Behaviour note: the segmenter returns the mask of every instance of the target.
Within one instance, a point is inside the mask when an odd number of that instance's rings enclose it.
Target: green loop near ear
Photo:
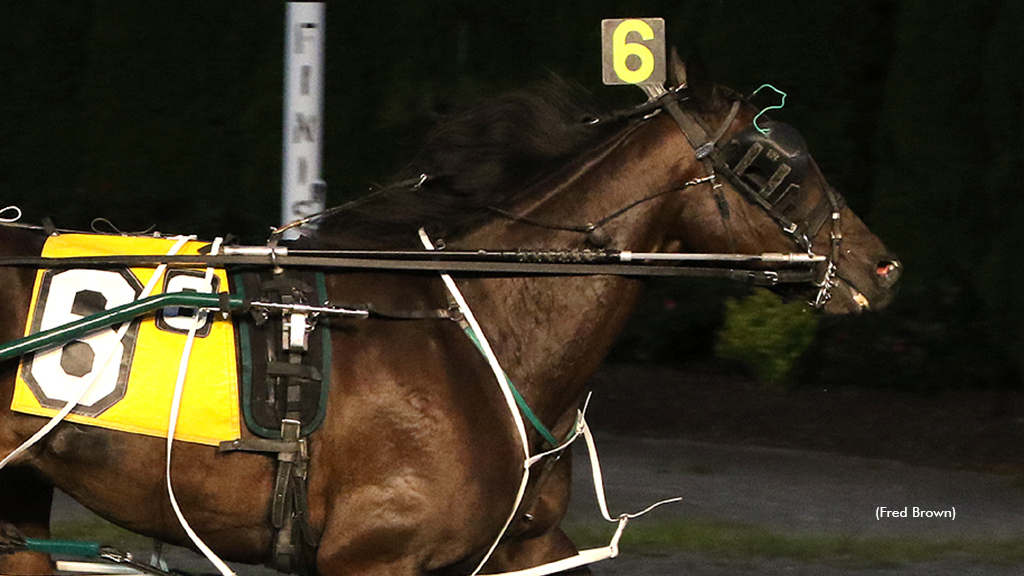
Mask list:
[[[767,107],[763,109],[757,114],[753,120],[753,124],[756,129],[764,135],[768,137],[768,130],[761,128],[758,124],[758,119],[769,110],[782,109],[785,105],[787,94],[770,84],[764,84],[753,92],[752,96],[757,94],[761,90],[765,88],[769,88],[781,96],[781,102],[777,105]]]

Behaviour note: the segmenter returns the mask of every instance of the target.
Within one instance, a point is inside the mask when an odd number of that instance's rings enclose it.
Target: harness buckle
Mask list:
[[[816,308],[821,308],[832,298],[831,290],[835,287],[835,283],[834,279],[837,271],[834,261],[830,260],[823,275],[821,282],[815,285],[820,287],[814,301],[809,304]]]
[[[307,314],[294,311],[287,316],[287,320],[283,322],[283,326],[282,345],[285,350],[296,352],[300,352],[308,350],[308,336],[313,327]]]
[[[709,156],[714,150],[714,142],[707,142],[698,147],[695,151],[695,159],[701,160]]]

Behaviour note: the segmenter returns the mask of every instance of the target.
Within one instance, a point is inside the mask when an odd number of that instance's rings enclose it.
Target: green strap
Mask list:
[[[77,557],[94,558],[100,555],[101,544],[93,542],[70,541],[64,540],[49,540],[30,538],[25,538],[25,545],[28,551],[52,554],[73,556]]]
[[[223,302],[219,294],[184,292],[175,292],[151,296],[100,312],[75,321],[30,335],[0,346],[0,361],[30,353],[42,348],[65,343],[82,337],[89,332],[118,323],[132,320],[137,316],[168,306],[178,306],[200,308],[218,308],[223,305],[231,309],[241,308],[244,304],[241,298],[225,296]]]
[[[531,409],[506,373],[502,369],[502,374],[517,404],[524,416],[552,447],[560,445],[557,440]],[[481,343],[475,332],[469,324],[465,323],[462,329],[482,354],[483,348]]]

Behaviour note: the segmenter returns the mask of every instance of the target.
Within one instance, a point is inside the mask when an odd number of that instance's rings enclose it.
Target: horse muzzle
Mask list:
[[[876,260],[870,272],[848,273],[847,266],[840,265],[831,287],[831,296],[822,308],[828,313],[835,314],[857,313],[882,310],[890,304],[895,296],[903,268],[901,262],[894,256],[888,254]]]

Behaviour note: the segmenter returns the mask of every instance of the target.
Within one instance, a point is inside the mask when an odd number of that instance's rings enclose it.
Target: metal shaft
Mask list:
[[[36,333],[8,343],[0,347],[0,361],[19,356],[44,348],[65,343],[80,338],[90,332],[115,324],[132,320],[137,316],[162,308],[170,306],[201,308],[219,308],[221,304],[220,295],[185,292],[177,292],[155,295],[120,306],[47,330]],[[245,304],[240,297],[229,297],[228,302],[232,310]]]

